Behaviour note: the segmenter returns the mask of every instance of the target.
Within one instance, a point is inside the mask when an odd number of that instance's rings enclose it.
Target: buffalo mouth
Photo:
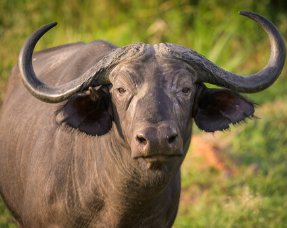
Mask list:
[[[180,155],[158,154],[159,155],[154,155],[144,156],[142,157],[146,162],[151,163],[166,163],[173,159],[177,157],[181,157]]]
[[[158,155],[153,155],[143,156],[139,157],[141,158],[146,162],[148,170],[149,169],[162,169],[165,165],[166,164],[176,159],[180,159],[182,156],[183,155],[173,154],[156,154]]]

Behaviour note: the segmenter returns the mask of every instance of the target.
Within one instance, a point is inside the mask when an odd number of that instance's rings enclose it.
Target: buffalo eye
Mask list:
[[[119,88],[117,89],[120,94],[122,94],[126,92],[126,89],[123,88]]]
[[[186,94],[189,93],[190,89],[188,88],[183,88],[182,91],[182,93]]]

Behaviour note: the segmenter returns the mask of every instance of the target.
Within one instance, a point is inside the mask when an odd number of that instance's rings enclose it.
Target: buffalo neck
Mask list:
[[[115,128],[114,126],[108,134],[96,138],[97,147],[101,147],[97,151],[93,168],[94,168],[94,179],[95,187],[100,195],[102,195],[104,200],[103,204],[106,212],[110,215],[118,227],[130,225],[142,212],[146,207],[158,198],[169,184],[173,177],[178,171],[178,169],[170,171],[171,169],[168,165],[163,168],[166,170],[149,170],[146,166],[145,161],[137,160],[131,157],[131,151],[129,145],[121,138],[120,140]],[[101,185],[100,189],[97,188]]]

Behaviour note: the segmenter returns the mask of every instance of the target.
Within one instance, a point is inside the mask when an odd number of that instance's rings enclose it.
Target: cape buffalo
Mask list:
[[[281,72],[285,62],[286,50],[283,38],[274,25],[266,19],[254,13],[242,11],[239,13],[256,21],[268,34],[271,45],[271,55],[267,66],[261,71],[253,75],[245,77],[225,71],[194,51],[176,44],[164,43],[153,45],[138,43],[119,48],[105,41],[70,44],[33,53],[34,47],[43,34],[56,25],[56,23],[45,25],[30,36],[21,50],[18,63],[12,70],[0,118],[0,193],[21,228],[52,227],[83,227],[116,228],[171,227],[177,214],[180,192],[180,166],[188,149],[191,137],[193,119],[200,129],[209,132],[226,129],[231,125],[254,115],[254,105],[238,93],[255,93],[263,90],[275,82]],[[204,81],[227,89],[209,89],[205,87]]]

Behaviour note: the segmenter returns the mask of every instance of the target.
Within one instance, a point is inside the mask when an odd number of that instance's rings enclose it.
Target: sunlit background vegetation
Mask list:
[[[266,17],[276,25],[286,39],[287,37],[287,0],[242,0],[238,1],[222,0],[116,0],[71,0],[67,1],[21,0],[0,0],[0,107],[5,97],[5,89],[11,68],[16,63],[21,46],[30,34],[42,25],[56,20],[59,24],[42,38],[36,48],[38,50],[79,41],[89,42],[95,39],[107,40],[119,46],[123,46],[136,42],[141,42],[153,44],[164,42],[176,43],[190,48],[205,56],[221,67],[238,74],[249,75],[262,69],[269,59],[270,47],[267,35],[255,22],[239,15],[238,11],[242,10],[253,11]],[[279,80],[271,87],[263,92],[246,96],[258,104],[256,115],[258,119],[248,120],[246,124],[234,127],[229,131],[212,135],[218,142],[224,142],[224,146],[219,147],[223,164],[233,172],[217,168],[209,164],[203,156],[192,156],[196,152],[191,149],[182,168],[182,197],[178,215],[174,228],[209,227],[219,228],[228,227],[265,227],[272,228],[287,227],[287,102],[287,70],[283,70]],[[1,200],[0,203],[0,228],[17,226]],[[204,135],[204,133],[195,129],[195,134]]]

